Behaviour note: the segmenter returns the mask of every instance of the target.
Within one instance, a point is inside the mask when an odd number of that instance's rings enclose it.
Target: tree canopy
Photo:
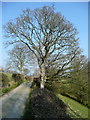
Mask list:
[[[48,69],[53,66],[57,66],[57,68],[53,75],[54,76],[61,74],[61,72],[67,70],[68,66],[69,68],[72,61],[79,53],[80,52],[78,42],[78,38],[77,36],[78,32],[74,25],[67,20],[65,18],[61,13],[57,12],[55,12],[55,10],[53,6],[44,6],[41,8],[39,8],[32,10],[29,9],[23,10],[22,14],[18,15],[20,16],[14,20],[10,21],[4,26],[6,34],[6,37],[10,37],[13,39],[7,42],[9,44],[19,43],[18,42],[25,44],[30,51],[34,54],[36,58],[40,69],[41,77],[41,88],[43,88],[46,77],[46,70],[50,70]]]

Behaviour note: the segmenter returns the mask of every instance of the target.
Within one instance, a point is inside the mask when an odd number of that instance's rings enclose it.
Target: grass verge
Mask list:
[[[29,88],[31,89],[30,92],[29,96],[26,102],[26,106],[24,111],[24,115],[22,116],[22,120],[26,120],[30,119],[30,98],[32,94],[33,90],[33,88]]]
[[[0,97],[4,95],[12,90],[18,86],[20,85],[16,83],[17,84],[15,84],[10,87],[0,88]]]
[[[85,106],[70,98],[62,95],[60,94],[55,95],[60,98],[63,102],[67,104],[68,108],[67,106],[67,113],[73,118],[88,118],[88,113],[90,110],[90,109],[89,109]]]

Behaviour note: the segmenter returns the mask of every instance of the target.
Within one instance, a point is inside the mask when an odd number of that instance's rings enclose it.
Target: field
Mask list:
[[[67,97],[60,94],[57,94],[57,98],[58,96],[62,101],[66,103],[68,107],[67,108],[67,112],[71,117],[76,118],[88,118],[88,113],[90,110],[90,109],[89,109],[85,106],[76,101],[72,99]]]

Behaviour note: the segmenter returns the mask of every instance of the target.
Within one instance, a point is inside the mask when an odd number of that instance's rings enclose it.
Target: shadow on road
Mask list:
[[[2,109],[1,114],[3,119],[1,120],[19,120],[17,119],[21,120],[20,119],[23,114],[23,112],[25,108],[26,101],[29,95],[30,91],[30,87],[28,87],[24,85],[22,86],[21,84],[20,86],[16,88],[6,95],[2,97],[2,100],[0,100],[2,102],[1,107],[2,105]]]

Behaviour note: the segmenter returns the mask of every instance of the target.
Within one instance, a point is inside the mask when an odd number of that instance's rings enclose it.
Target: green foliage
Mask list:
[[[14,73],[12,75],[13,80],[18,83],[19,83],[19,84],[23,82],[24,78],[24,76],[20,74]]]
[[[8,87],[13,85],[14,83],[15,85],[15,82],[19,84],[23,82],[24,78],[24,76],[20,74],[14,73],[15,74],[5,73],[0,73],[0,86],[4,87]]]
[[[85,62],[85,59],[82,55],[80,59],[79,57],[79,60],[78,60],[72,64],[73,68],[73,69],[70,74],[71,75],[71,79],[69,81],[70,86],[74,95],[77,99],[77,100],[83,104],[87,105],[88,103],[88,65],[86,60]]]
[[[18,86],[20,84],[17,83],[15,84],[14,84],[10,87],[6,87],[2,88],[2,93],[0,95],[1,96],[7,93]]]
[[[46,87],[50,90],[54,92],[54,93],[58,93],[58,94],[60,93],[64,95],[68,95],[69,96],[81,103],[87,106],[89,106],[88,99],[88,71],[87,58],[86,60],[85,56],[80,56],[75,59],[74,60],[71,64],[71,68],[73,68],[69,70],[69,77],[67,76],[61,78],[59,77],[55,79],[52,81],[46,83]]]
[[[11,90],[19,85],[23,82],[24,76],[20,74],[16,74],[4,73],[0,73],[0,96],[4,95],[4,94],[9,92]]]
[[[58,94],[57,95],[61,100],[65,102],[71,110],[67,110],[67,112],[69,112],[69,113],[73,118],[88,118],[88,110],[89,110],[86,106],[83,105],[72,99],[71,98]],[[72,115],[72,112],[74,112],[73,115]],[[72,111],[71,111],[72,110]]]
[[[83,83],[86,81],[81,81],[73,79],[74,80],[70,79],[72,80],[65,79],[67,80],[61,80],[58,82],[47,82],[46,84],[46,88],[55,93],[56,95],[56,93],[59,94],[65,95],[70,97],[87,106],[88,106],[88,97],[87,84]]]
[[[5,73],[0,73],[2,83],[2,87],[6,87],[9,86],[9,82],[11,81],[11,74]]]
[[[27,81],[31,81],[31,80],[30,76],[25,76],[25,80]]]
[[[52,81],[54,82],[50,81],[46,82],[46,88],[49,89],[49,90],[55,92],[53,93],[58,93],[65,94],[66,93],[68,89],[66,87],[69,85],[65,86],[67,85],[64,83],[63,84],[63,80],[58,80],[60,81]]]

